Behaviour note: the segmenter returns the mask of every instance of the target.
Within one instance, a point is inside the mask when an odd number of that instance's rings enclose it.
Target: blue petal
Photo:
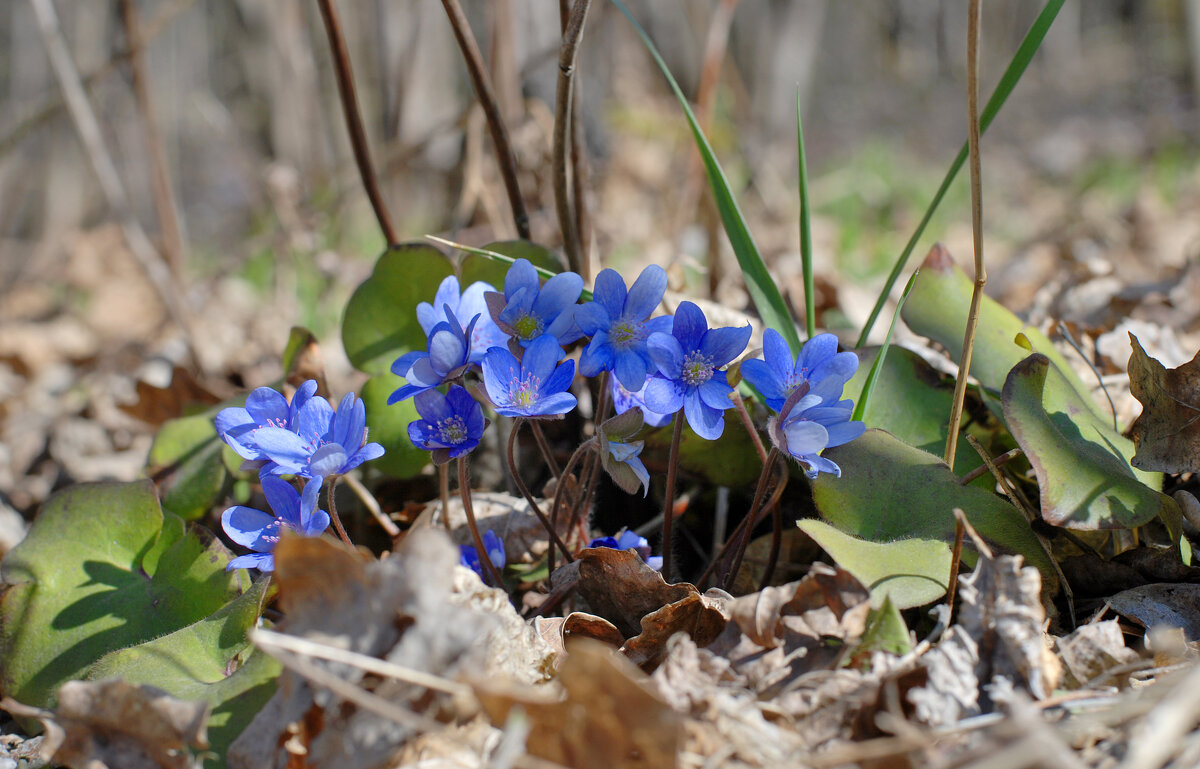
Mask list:
[[[567,345],[582,337],[583,334],[575,320],[575,311],[579,305],[570,305],[562,310],[548,326],[544,329],[544,333],[555,337],[561,345]]]
[[[650,410],[660,414],[673,414],[679,411],[684,405],[683,390],[675,381],[659,377],[651,377],[645,386],[644,395],[645,403]]]
[[[277,477],[269,476],[262,479],[261,483],[263,492],[271,509],[275,515],[293,526],[299,522],[301,511],[301,498],[291,484]]]
[[[678,379],[681,375],[684,358],[684,350],[676,337],[670,334],[654,333],[647,340],[647,351],[661,374],[671,379]]]
[[[814,368],[810,374],[811,378],[816,379],[830,377],[836,377],[848,382],[854,376],[859,366],[858,356],[853,352],[843,352],[835,355]]]
[[[673,322],[672,333],[684,351],[697,350],[708,328],[707,322],[703,313],[698,306],[691,302],[683,301],[676,310]]]
[[[589,302],[578,307],[574,314],[575,321],[584,335],[593,336],[602,330],[606,330],[611,326],[612,316],[597,302]]]
[[[540,415],[544,416],[564,414],[574,409],[577,404],[577,398],[569,393],[559,392],[538,399],[529,410],[528,416]]]
[[[627,460],[627,463],[641,483],[643,487],[643,496],[646,497],[648,493],[649,477],[649,473],[643,462],[638,457],[634,457]]]
[[[553,373],[542,381],[538,393],[543,397],[552,394],[566,391],[574,380],[575,366],[574,360],[568,360],[554,369]]]
[[[365,412],[355,413],[356,398],[353,391],[344,395],[334,415],[327,440],[347,446],[356,446],[360,442],[363,429],[365,425]],[[355,432],[357,417],[361,417],[362,423]]]
[[[542,286],[532,306],[532,313],[548,322],[556,317],[570,306],[575,304],[581,295],[583,284],[581,276],[572,272],[565,272],[556,275],[548,280]]]
[[[731,361],[744,351],[752,333],[752,327],[748,324],[743,327],[724,327],[711,329],[705,334],[700,346],[701,353],[712,360],[712,365],[719,367]]]
[[[794,360],[790,349],[780,333],[771,327],[764,331],[763,342],[763,360],[772,370],[778,379],[785,380],[789,378],[792,373]],[[745,370],[745,363],[742,368]]]
[[[817,423],[805,420],[791,420],[782,427],[787,440],[787,451],[791,454],[798,457],[807,454],[815,454],[824,449],[828,443],[828,433],[824,427]]]
[[[325,477],[340,474],[347,463],[348,455],[345,447],[336,443],[328,443],[316,449],[309,460],[309,470],[313,476]]]
[[[605,311],[610,319],[615,319],[624,315],[627,291],[624,281],[615,270],[606,268],[597,275],[594,285],[593,294],[595,303]]]
[[[631,391],[638,391],[644,386],[648,372],[646,363],[636,351],[628,351],[615,356],[615,366],[614,371],[622,386]]]
[[[328,433],[334,416],[333,408],[324,397],[310,399],[299,411],[296,419],[295,432],[306,440],[311,440],[323,437]]]
[[[532,374],[544,382],[549,377],[557,363],[564,357],[564,353],[555,337],[548,335],[543,335],[532,341],[526,350],[521,362],[521,366],[523,374]]]
[[[325,524],[316,529],[318,522],[316,513],[324,513],[316,509],[322,481],[320,478],[313,478],[306,483],[298,500],[299,514],[297,521],[296,529],[305,536],[314,536],[323,531],[328,525],[328,516],[326,515]]]
[[[301,384],[294,394],[289,407],[289,427],[294,427],[294,419],[300,408],[314,396],[318,388],[318,383],[314,380],[310,379]]]
[[[452,275],[443,279],[435,295],[433,306],[440,309],[447,305],[453,308],[457,308],[460,303],[460,289],[458,279]]]
[[[434,306],[427,302],[422,302],[417,305],[416,311],[418,322],[426,336],[428,336],[436,324],[444,320],[434,308]]]
[[[231,540],[242,546],[259,550],[267,549],[267,545],[261,541],[262,531],[275,522],[275,517],[259,510],[243,506],[234,506],[225,510],[221,515],[222,527]]]
[[[515,261],[506,274],[504,288],[505,297],[510,301],[519,290],[530,290],[536,293],[539,283],[539,277],[537,271],[528,260],[522,258]]]
[[[647,337],[655,333],[660,333],[671,334],[674,318],[670,315],[660,316],[644,321],[642,329],[644,335]]]
[[[429,358],[434,370],[444,377],[449,372],[465,363],[467,358],[466,336],[444,328],[437,331],[430,337],[428,342]]]
[[[506,555],[503,541],[500,538],[493,530],[489,529],[483,534],[482,539],[490,561],[499,569],[503,569],[506,564]]]
[[[472,570],[482,579],[482,566],[478,554],[473,546],[465,545],[460,545],[460,564]]]
[[[256,433],[256,441],[263,453],[287,472],[300,472],[307,464],[310,443],[295,433],[281,428],[268,427],[259,429]]]
[[[760,393],[768,402],[785,398],[783,383],[771,365],[766,361],[758,359],[745,360],[741,365],[741,373],[744,379]]]
[[[406,384],[393,392],[387,400],[387,404],[390,405],[406,400],[412,396],[430,389],[419,385]]]
[[[810,376],[822,364],[837,354],[838,341],[836,336],[831,333],[822,333],[810,338],[804,345],[797,361],[797,368],[805,369],[804,374]]]
[[[265,425],[275,423],[275,426],[286,427],[289,414],[289,404],[282,394],[269,387],[260,387],[251,392],[246,398],[246,410],[254,421],[260,425]]]
[[[511,383],[520,379],[521,373],[521,365],[508,350],[500,347],[495,347],[490,350],[483,360],[482,366],[486,391],[493,402],[498,405],[508,403],[511,398],[509,388]]]
[[[232,558],[227,565],[225,570],[232,570],[240,568],[254,568],[264,572],[270,572],[274,570],[274,558],[273,554],[267,553],[253,553]]]
[[[815,478],[819,472],[824,472],[829,473],[837,477],[841,477],[841,471],[839,466],[835,463],[823,457],[815,455],[808,455],[797,459],[809,464],[811,469],[805,471],[809,478]]]
[[[414,420],[408,424],[407,430],[410,441],[417,447],[426,450],[430,450],[446,446],[438,439],[440,437],[438,429],[433,423],[421,420]]]
[[[865,424],[860,421],[851,421],[833,425],[826,427],[829,434],[827,448],[829,448],[842,445],[861,436],[865,431]]]
[[[593,377],[606,370],[611,370],[614,364],[613,348],[608,342],[608,338],[606,332],[600,331],[584,349],[580,356],[579,367],[580,374],[585,377]]]
[[[330,516],[326,511],[318,509],[314,511],[305,528],[300,531],[303,536],[312,537],[318,536],[328,528],[331,522]]]
[[[412,384],[424,388],[430,388],[440,386],[449,370],[438,370],[433,364],[430,358],[425,357],[418,360],[409,371],[405,378]]]
[[[658,265],[650,265],[644,269],[632,286],[625,301],[624,315],[631,318],[646,319],[651,315],[661,302],[667,286],[667,276],[664,270]]]
[[[429,389],[418,394],[414,400],[414,404],[418,412],[423,419],[431,423],[435,423],[453,416],[452,408],[445,395],[433,389]]]
[[[383,446],[376,442],[371,442],[365,444],[350,456],[342,468],[342,472],[346,472],[366,462],[382,456],[385,452]]]
[[[468,417],[477,412],[481,415],[481,410],[478,403],[467,389],[459,385],[452,385],[447,393],[446,400],[452,415],[456,415],[469,421]],[[438,417],[441,419],[446,417]]]
[[[709,407],[723,411],[733,406],[729,396],[733,392],[733,388],[720,378],[715,377],[697,388],[702,399]],[[717,372],[723,375],[724,372]]]
[[[712,408],[705,404],[698,392],[694,391],[687,394],[684,398],[684,411],[688,424],[697,435],[707,440],[714,440],[720,437],[723,431],[724,423],[722,410]]]
[[[406,377],[414,364],[420,359],[429,357],[427,351],[412,351],[402,355],[393,362],[390,369],[392,373],[398,376]]]

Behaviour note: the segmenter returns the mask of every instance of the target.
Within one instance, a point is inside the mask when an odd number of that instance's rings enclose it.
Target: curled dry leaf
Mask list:
[[[1116,594],[1109,598],[1110,608],[1117,613],[1135,621],[1147,628],[1165,626],[1182,629],[1188,641],[1200,641],[1200,584],[1153,583],[1129,589]]]
[[[1084,625],[1057,641],[1058,653],[1065,667],[1065,682],[1069,688],[1077,688],[1097,678],[1113,668],[1134,661],[1138,656],[1135,651],[1126,647],[1120,626],[1114,619]]]
[[[160,426],[169,420],[188,415],[190,407],[215,405],[221,401],[219,397],[208,390],[195,379],[185,367],[175,366],[172,372],[172,379],[166,387],[158,387],[140,379],[135,386],[138,399],[135,403],[117,405],[121,411],[139,420],[155,426]]]
[[[1130,333],[1131,354],[1128,366],[1131,393],[1143,406],[1143,411],[1130,428],[1130,435],[1136,445],[1136,455],[1131,459],[1134,466],[1145,470],[1179,473],[1200,470],[1200,353],[1190,361],[1177,368],[1167,369],[1158,361],[1146,354],[1136,337]]]
[[[40,720],[47,732],[42,745],[42,756],[56,764],[78,769],[198,769],[201,764],[186,748],[207,748],[205,732],[208,710],[206,703],[178,700],[153,687],[132,685],[118,679],[94,682],[71,681],[59,688],[57,710],[51,711],[26,706],[9,699],[0,702],[4,709],[15,715]]]
[[[681,730],[681,719],[657,694],[645,675],[609,647],[589,639],[579,639],[570,644],[569,653],[558,676],[566,697],[537,697],[532,693],[500,690],[492,682],[479,682],[475,686],[477,696],[494,725],[503,725],[514,707],[522,707],[530,724],[526,747],[531,754],[561,765],[578,769],[674,769]]]
[[[927,684],[908,691],[908,700],[915,706],[917,719],[931,725],[951,724],[964,717],[990,711],[992,703],[987,693],[988,687],[1002,680],[1039,698],[1044,699],[1056,686],[1060,671],[1058,660],[1048,649],[1044,635],[1045,613],[1040,600],[1041,579],[1037,568],[1023,566],[1020,556],[992,556],[984,551],[971,574],[960,577],[960,603],[959,623],[950,629],[939,645],[920,659],[929,677]]]
[[[421,530],[409,535],[392,558],[371,563],[331,542],[321,539],[285,538],[276,549],[276,571],[288,634],[376,657],[448,680],[469,674],[491,678],[511,676],[521,681],[541,681],[553,671],[554,651],[519,618],[501,592],[488,589],[458,563],[458,551],[440,531]],[[286,767],[289,754],[305,754],[306,767],[348,769],[380,766],[419,733],[418,723],[458,717],[458,704],[451,695],[392,678],[381,678],[345,663],[306,658],[306,663],[340,679],[361,692],[412,714],[408,719],[387,718],[353,703],[289,670],[283,673],[277,693],[229,749],[230,769]]]

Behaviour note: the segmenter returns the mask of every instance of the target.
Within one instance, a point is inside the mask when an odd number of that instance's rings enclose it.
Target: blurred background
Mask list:
[[[142,466],[153,424],[119,409],[137,400],[136,381],[166,386],[179,364],[206,390],[222,397],[274,380],[290,325],[303,324],[318,334],[335,393],[359,384],[340,349],[338,324],[346,299],[385,247],[353,162],[321,18],[312,0],[15,0],[0,7],[0,459],[0,518],[30,512],[50,490],[71,481],[134,477]],[[882,0],[866,3],[770,0],[631,0],[630,4],[695,105],[765,256],[793,308],[802,313],[797,226],[796,98],[802,103],[814,218],[819,321],[851,342],[965,136],[966,4],[957,0]],[[984,215],[991,294],[1038,325],[1069,320],[1102,370],[1119,375],[1128,354],[1123,328],[1142,323],[1143,344],[1169,366],[1190,358],[1200,339],[1200,271],[1192,268],[1200,234],[1200,160],[1196,145],[1200,4],[1194,0],[1068,0],[1033,64],[983,141]],[[673,288],[741,310],[748,305],[681,111],[628,23],[610,3],[597,1],[584,31],[577,76],[588,172],[592,268],[670,264]],[[375,167],[401,240],[438,233],[473,246],[516,235],[488,134],[442,5],[434,0],[344,0],[338,4]],[[558,4],[544,0],[463,0],[514,142],[535,241],[560,246],[549,176],[560,21]],[[986,98],[1043,4],[1027,0],[984,4],[981,93]],[[916,250],[912,265],[940,239],[964,266],[971,262],[968,196],[964,172]],[[56,70],[47,54],[66,53],[71,72]]]

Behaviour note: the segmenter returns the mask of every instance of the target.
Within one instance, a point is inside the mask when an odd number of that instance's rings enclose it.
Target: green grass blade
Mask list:
[[[815,293],[813,270],[811,215],[807,169],[801,114],[801,94],[797,88],[796,99],[796,118],[797,126],[799,193],[800,197],[800,249],[801,253],[805,308],[805,321],[807,338],[811,338],[816,334]]]
[[[425,235],[426,239],[436,243],[468,253],[477,255],[500,262],[511,264],[515,262],[515,258],[485,249],[469,246],[431,235]],[[557,275],[553,271],[534,265],[534,268],[541,277],[548,279]],[[591,290],[584,288],[579,299],[584,302],[592,301],[593,295]]]
[[[748,292],[765,324],[776,329],[784,336],[793,352],[798,354],[801,344],[791,314],[766,266],[756,245],[750,234],[727,180],[685,96],[646,33],[630,13],[621,0],[611,0],[628,19],[665,77],[683,109],[693,134],[707,173],[711,189],[727,235],[742,271]]]
[[[873,392],[878,374],[882,369],[882,365],[889,349],[896,323],[900,315],[900,311],[913,288],[920,270],[918,269],[912,275],[904,288],[900,297],[884,341],[877,355],[865,382],[858,401],[852,413],[851,420],[861,420],[865,413],[867,404]]]
[[[1065,0],[1048,0],[1014,55],[980,116],[980,132],[985,132],[1019,81],[1042,42]],[[864,345],[887,299],[924,231],[968,156],[968,147],[965,141],[946,174],[931,203],[892,269],[883,288],[861,333],[856,346],[860,347]]]

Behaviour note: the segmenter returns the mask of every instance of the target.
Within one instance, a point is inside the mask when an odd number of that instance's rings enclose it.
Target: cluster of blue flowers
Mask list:
[[[320,488],[326,479],[339,476],[384,453],[381,444],[367,442],[365,405],[351,392],[342,399],[336,411],[325,397],[316,396],[317,382],[309,379],[297,389],[290,403],[280,392],[264,386],[248,395],[245,407],[225,408],[214,418],[219,437],[251,466],[258,469],[264,494],[274,515],[244,506],[232,506],[222,513],[222,526],[233,541],[255,552],[232,559],[227,568],[256,568],[266,572],[274,569],[273,551],[285,527],[306,536],[319,536],[330,524],[330,515],[317,507]],[[298,492],[280,476],[289,475],[304,481],[303,492]]]

